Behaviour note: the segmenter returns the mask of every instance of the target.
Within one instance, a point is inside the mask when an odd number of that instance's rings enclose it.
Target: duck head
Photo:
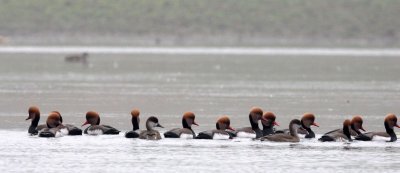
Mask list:
[[[301,123],[303,128],[307,129],[308,127],[309,129],[311,125],[318,127],[320,126],[316,123],[315,122],[315,118],[314,114],[310,113],[305,113],[301,119]]]
[[[394,132],[393,126],[394,127],[400,128],[400,127],[397,123],[397,119],[396,115],[392,114],[388,114],[385,118],[384,123],[386,131],[390,136],[391,138],[389,142],[393,142],[397,140],[397,137],[395,133]]]
[[[362,125],[363,125],[363,120],[361,116],[359,115],[357,115],[353,117],[351,121],[351,130],[352,128],[355,132],[356,131],[357,134],[361,134],[360,130],[365,131],[365,130]]]
[[[148,131],[153,130],[154,127],[159,127],[163,128],[164,127],[160,124],[159,123],[158,118],[154,116],[152,116],[148,118],[146,122],[146,127]]]
[[[230,126],[230,120],[228,116],[224,115],[225,116],[221,116],[217,121],[216,125],[216,129],[221,130],[225,130],[227,129],[231,130],[235,130]]]
[[[182,124],[184,128],[192,129],[191,128],[191,126],[194,125],[199,126],[195,121],[195,114],[192,112],[185,112],[183,115],[182,120]]]
[[[93,125],[99,125],[100,123],[100,117],[98,113],[93,111],[90,111],[86,113],[86,122],[81,125],[83,126],[88,124]]]
[[[47,127],[50,128],[54,128],[60,126],[58,125],[62,125],[61,118],[60,120],[60,115],[54,112],[51,112],[48,117],[46,121]]]
[[[273,112],[265,112],[262,119],[261,120],[261,121],[263,125],[263,126],[268,127],[279,126],[279,124],[275,121],[276,117]]]
[[[36,120],[39,121],[40,117],[40,113],[39,108],[35,106],[31,106],[30,108],[29,106],[28,113],[28,118],[27,116],[26,120],[32,119],[32,121]]]

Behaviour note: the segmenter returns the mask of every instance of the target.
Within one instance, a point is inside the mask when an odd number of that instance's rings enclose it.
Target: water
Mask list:
[[[123,131],[131,129],[130,118],[130,110],[135,107],[140,109],[142,122],[151,115],[158,116],[162,125],[167,128],[160,131],[180,126],[182,112],[193,111],[200,126],[193,129],[197,132],[213,128],[219,115],[228,114],[233,127],[248,126],[248,111],[253,106],[260,106],[266,111],[274,111],[281,128],[285,128],[291,119],[298,118],[305,112],[313,112],[317,117],[316,121],[322,126],[314,129],[318,135],[335,128],[339,128],[344,119],[360,113],[364,118],[364,127],[368,130],[383,130],[383,118],[388,112],[399,114],[400,96],[399,57],[385,54],[370,56],[365,55],[333,54],[328,56],[316,54],[296,56],[264,54],[167,54],[136,53],[112,54],[96,52],[90,53],[89,64],[76,64],[64,62],[65,52],[0,53],[0,78],[0,157],[1,172],[56,172],[76,171],[137,172],[182,172],[186,171],[201,172],[211,171],[220,172],[226,171],[249,172],[298,172],[302,171],[317,172],[392,172],[399,169],[399,143],[373,142],[356,142],[349,144],[343,142],[327,143],[304,140],[297,144],[264,142],[244,140],[222,141],[190,140],[178,140],[164,139],[158,142],[126,139],[122,136],[95,136],[65,137],[54,139],[44,139],[27,136],[27,129],[30,122],[25,121],[28,107],[37,104],[41,109],[43,123],[49,111],[57,110],[61,112],[65,122],[77,125],[83,124],[85,112],[92,110],[100,112],[102,123],[111,125]]]

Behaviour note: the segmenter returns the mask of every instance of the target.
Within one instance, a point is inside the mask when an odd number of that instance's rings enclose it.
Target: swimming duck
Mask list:
[[[224,130],[229,129],[233,131],[235,130],[230,126],[230,120],[228,116],[224,115],[217,120],[216,124],[216,128],[215,130],[211,130],[200,132],[196,138],[197,139],[232,139],[232,136],[226,131]]]
[[[35,106],[30,106],[28,110],[28,118],[25,119],[27,120],[31,119],[31,124],[28,130],[28,133],[32,135],[36,135],[39,133],[37,132],[43,129],[43,128],[47,128],[47,126],[46,124],[38,125],[40,118],[40,113],[39,108]]]
[[[139,120],[140,111],[137,109],[133,109],[131,112],[131,116],[132,116],[131,120],[133,128],[133,130],[131,131],[126,132],[125,135],[126,138],[137,138],[139,137],[139,133],[136,131],[139,130],[140,118]]]
[[[351,136],[351,131],[350,133],[351,125],[351,121],[348,119],[347,119],[343,122],[343,126],[342,131],[332,131],[325,134],[320,138],[318,140],[323,142],[328,141],[339,141],[343,139],[345,139],[349,141],[352,141]]]
[[[196,138],[196,134],[195,133],[192,129],[191,126],[194,125],[198,126],[198,125],[195,121],[195,114],[192,112],[185,112],[183,115],[182,120],[182,124],[183,128],[176,128],[171,130],[164,133],[165,138]]]
[[[39,137],[59,137],[63,135],[60,129],[64,127],[61,122],[60,116],[56,113],[55,112],[51,112],[48,117],[46,121],[47,128],[44,128],[39,131],[38,134]]]
[[[397,137],[394,131],[393,127],[397,127],[400,128],[400,127],[397,123],[397,119],[396,115],[392,114],[388,114],[385,118],[384,120],[384,124],[386,132],[369,132],[362,134],[359,135],[355,138],[356,140],[369,141],[373,140],[374,136],[390,137],[390,140],[386,142],[395,142],[397,139]]]
[[[304,113],[301,119],[302,128],[300,129],[298,129],[298,133],[301,134],[305,134],[305,138],[315,138],[315,134],[311,128],[310,126],[312,125],[318,127],[320,126],[316,123],[315,122],[315,118],[314,114],[310,113]],[[275,132],[277,133],[284,133],[286,134],[290,132],[288,129],[283,129],[285,130],[279,130]]]
[[[274,113],[272,112],[266,112],[263,114],[263,118],[261,120],[263,128],[262,132],[263,134],[263,136],[274,134],[275,134],[274,126],[279,126],[279,124],[275,121],[276,117]]]
[[[362,125],[363,124],[363,120],[361,116],[359,115],[357,115],[353,117],[350,123],[350,132],[351,136],[356,136],[362,134],[360,131],[361,130],[365,131],[365,130]],[[325,135],[332,133],[343,133],[343,129],[337,129],[333,130],[329,132],[325,133]]]
[[[63,126],[60,130],[65,133],[65,135],[75,136],[78,135],[82,135],[82,130],[79,128],[71,124],[62,124]],[[60,112],[56,111],[51,111],[59,115],[61,123],[63,123],[63,119]]]
[[[249,120],[251,127],[245,127],[236,129],[233,133],[233,137],[246,138],[258,138],[264,135],[263,134],[263,133],[259,127],[258,122],[258,121],[262,119],[263,113],[262,109],[257,107],[253,107],[250,111],[249,115]]]
[[[142,131],[139,136],[140,139],[155,140],[160,140],[161,138],[161,136],[159,132],[153,129],[155,127],[159,127],[163,128],[163,126],[159,124],[159,122],[157,118],[153,116],[152,116],[148,118],[146,122],[146,128],[147,130]]]
[[[104,134],[109,135],[115,135],[119,134],[120,131],[110,126],[106,125],[100,125],[100,117],[98,113],[93,111],[90,111],[86,113],[86,121],[82,126],[89,124],[91,125],[83,131],[85,134],[94,135],[100,135]]]
[[[289,134],[282,133],[269,135],[265,136],[260,138],[261,141],[266,141],[283,142],[299,142],[300,140],[297,132],[299,128],[302,128],[302,124],[300,120],[296,119],[294,119],[290,122],[289,127]]]

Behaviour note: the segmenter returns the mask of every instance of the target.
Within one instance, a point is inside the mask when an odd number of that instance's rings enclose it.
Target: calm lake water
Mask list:
[[[320,135],[332,129],[340,128],[343,120],[357,114],[363,115],[365,129],[384,131],[383,119],[388,112],[400,115],[400,58],[393,56],[347,56],[297,55],[201,54],[162,54],[114,53],[90,53],[88,64],[64,62],[65,52],[61,53],[0,53],[0,138],[0,172],[75,172],[79,171],[92,172],[211,172],[304,172],[395,172],[400,169],[400,142],[388,143],[383,141],[346,143],[342,142],[322,143],[315,140],[303,140],[298,144],[265,142],[237,139],[228,141],[182,140],[164,139],[160,141],[149,141],[125,139],[122,134],[118,136],[92,136],[64,137],[53,139],[45,139],[28,136],[27,131],[30,122],[26,121],[28,107],[32,105],[40,106],[42,115],[41,123],[45,122],[48,112],[55,110],[61,111],[66,123],[81,125],[84,121],[86,111],[93,110],[100,112],[102,123],[111,125],[124,132],[131,129],[130,112],[133,107],[141,110],[141,129],[146,118],[153,115],[158,116],[162,125],[166,127],[163,131],[180,126],[182,113],[186,111],[193,111],[200,126],[193,129],[197,132],[214,128],[216,119],[223,114],[230,115],[232,127],[249,126],[247,113],[253,105],[275,113],[282,128],[286,128],[291,119],[300,117],[305,112],[312,112],[317,116],[316,121],[321,127],[313,129]]]

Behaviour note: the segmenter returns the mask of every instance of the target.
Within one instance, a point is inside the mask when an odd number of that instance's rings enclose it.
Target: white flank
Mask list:
[[[226,134],[215,133],[213,136],[213,140],[226,140],[230,138],[230,136]]]
[[[181,139],[193,139],[193,135],[191,134],[186,134],[182,133],[180,136]]]
[[[99,129],[95,129],[97,130],[89,130],[87,131],[89,135],[102,135],[103,133],[103,131]]]
[[[238,138],[256,138],[256,134],[254,133],[240,132],[238,132],[237,135]]]

